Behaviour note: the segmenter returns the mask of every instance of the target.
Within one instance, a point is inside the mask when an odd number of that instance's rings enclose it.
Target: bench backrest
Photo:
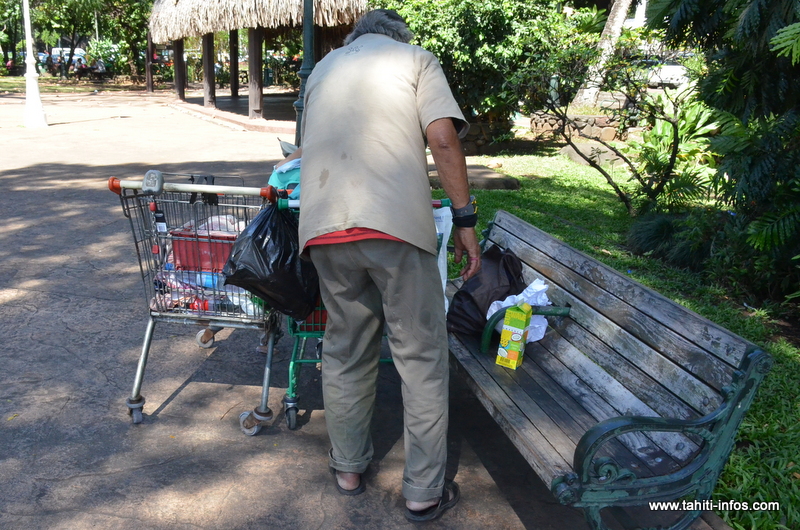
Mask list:
[[[570,317],[550,319],[551,328],[542,343],[558,357],[552,369],[553,375],[561,378],[560,384],[589,387],[597,402],[595,416],[599,419],[616,416],[656,416],[684,419],[698,418],[716,409],[723,400],[722,388],[730,384],[735,370],[755,345],[651,290],[507,212],[498,211],[487,237],[488,241],[513,251],[524,262],[525,278],[529,283],[539,277],[549,285],[547,295],[555,305],[571,306]],[[676,443],[668,453],[679,461],[685,461],[697,447],[692,444]],[[575,388],[577,394],[587,389]]]

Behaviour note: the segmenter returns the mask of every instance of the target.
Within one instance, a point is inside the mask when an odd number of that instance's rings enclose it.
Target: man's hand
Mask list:
[[[454,260],[456,264],[460,264],[464,255],[467,255],[467,261],[460,274],[465,281],[474,275],[481,269],[480,248],[474,228],[464,228],[454,227],[455,232],[453,236],[455,249]]]

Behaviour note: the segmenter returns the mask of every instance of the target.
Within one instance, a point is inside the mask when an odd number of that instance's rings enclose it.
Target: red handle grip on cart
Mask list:
[[[119,195],[121,194],[121,190],[120,179],[116,177],[110,177],[108,180],[108,186],[109,190]]]
[[[278,198],[278,192],[273,186],[269,185],[266,187],[261,189],[261,196],[263,197],[272,204],[275,204]]]

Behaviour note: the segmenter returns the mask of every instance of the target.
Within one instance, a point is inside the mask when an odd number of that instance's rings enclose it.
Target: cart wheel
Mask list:
[[[240,427],[243,433],[248,436],[253,436],[257,434],[261,429],[261,423],[254,418],[252,418],[252,413],[247,411],[240,414],[239,419]]]
[[[297,430],[297,418],[298,408],[293,408],[288,408],[285,412],[287,427],[291,430]]]
[[[215,336],[214,332],[209,329],[205,329],[198,332],[196,336],[196,341],[199,347],[206,349],[211,348],[214,344],[215,340]]]
[[[132,421],[133,424],[139,424],[143,422],[143,416],[142,409],[140,408],[136,408],[130,410]]]

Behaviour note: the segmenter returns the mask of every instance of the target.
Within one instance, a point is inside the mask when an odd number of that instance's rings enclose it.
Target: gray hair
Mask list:
[[[405,21],[396,11],[387,9],[376,9],[365,14],[356,22],[353,31],[344,39],[344,45],[348,45],[353,41],[364,34],[373,33],[386,35],[399,42],[406,43],[410,42],[414,35],[409,29]]]

